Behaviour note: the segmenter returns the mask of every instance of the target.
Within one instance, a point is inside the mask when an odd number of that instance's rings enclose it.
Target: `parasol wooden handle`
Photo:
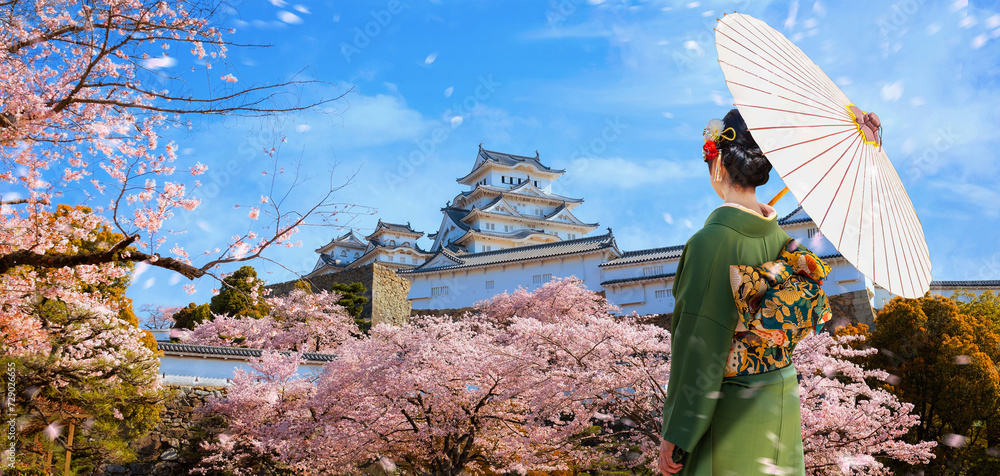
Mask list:
[[[789,191],[788,187],[785,187],[778,193],[768,202],[768,206],[773,206]]]

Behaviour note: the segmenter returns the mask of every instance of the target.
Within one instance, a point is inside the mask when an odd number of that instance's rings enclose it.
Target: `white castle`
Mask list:
[[[417,243],[425,234],[405,225],[379,221],[374,232],[362,238],[349,231],[316,250],[320,257],[310,276],[337,272],[375,262],[392,267],[412,283],[409,298],[415,310],[464,308],[495,295],[522,287],[532,291],[555,277],[574,276],[595,292],[601,292],[625,313],[658,314],[673,312],[672,284],[683,244],[633,251],[620,251],[610,227],[604,234],[591,234],[599,224],[585,222],[573,214],[585,200],[553,194],[552,184],[567,172],[546,167],[538,156],[522,156],[486,150],[480,146],[471,171],[456,181],[468,187],[442,208],[442,220],[436,233],[425,236],[431,243],[426,251]],[[829,296],[856,292],[870,302],[867,290],[872,284],[842,257],[818,231],[814,222],[799,208],[778,220],[784,230],[821,256],[834,269],[823,285]]]

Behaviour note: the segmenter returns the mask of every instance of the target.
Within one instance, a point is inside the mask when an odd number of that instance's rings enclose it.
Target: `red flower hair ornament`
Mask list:
[[[718,157],[719,153],[717,143],[722,140],[735,140],[736,133],[732,127],[724,128],[724,123],[719,119],[711,119],[708,123],[703,131],[703,135],[705,142],[703,146],[703,156],[705,161],[708,162]],[[715,181],[721,181],[721,164],[716,167]]]

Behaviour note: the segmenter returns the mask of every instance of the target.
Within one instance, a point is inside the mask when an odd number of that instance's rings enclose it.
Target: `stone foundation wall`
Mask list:
[[[207,428],[197,415],[197,409],[205,405],[207,398],[224,398],[227,387],[165,386],[169,396],[164,403],[164,408],[160,425],[146,436],[134,442],[131,446],[138,456],[137,461],[123,465],[111,464],[103,465],[95,474],[101,476],[143,476],[147,475],[160,476],[186,475],[201,459],[204,454],[197,445],[205,438]]]
[[[411,282],[407,279],[400,276],[391,268],[374,263],[372,267],[371,317],[373,326],[381,323],[392,324],[401,324],[407,322],[411,312],[412,305],[408,298],[411,286]]]
[[[411,304],[408,299],[410,281],[401,277],[391,268],[377,263],[373,263],[355,268],[343,270],[339,272],[301,279],[311,284],[313,291],[330,290],[335,283],[348,284],[360,281],[366,289],[365,297],[369,300],[363,308],[361,318],[372,321],[372,326],[381,323],[397,324],[407,321],[410,314]],[[268,286],[276,294],[280,295],[290,292],[298,280],[293,280]]]
[[[857,324],[862,323],[868,325],[870,329],[874,329],[875,313],[870,304],[871,294],[866,290],[861,290],[840,294],[828,297],[833,317],[829,323],[823,329],[831,333],[838,328],[851,324]]]

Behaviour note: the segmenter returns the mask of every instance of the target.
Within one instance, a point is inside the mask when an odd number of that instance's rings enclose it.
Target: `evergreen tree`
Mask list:
[[[365,304],[370,300],[363,295],[367,292],[362,282],[355,282],[350,284],[336,283],[331,286],[331,291],[340,294],[340,298],[337,303],[345,308],[352,317],[360,318],[362,314]]]
[[[181,329],[194,329],[198,324],[212,320],[212,316],[207,303],[199,305],[192,302],[188,306],[177,311],[173,316],[174,322],[173,327]]]
[[[929,295],[918,299],[892,299],[879,314],[869,343],[880,351],[870,359],[870,366],[884,369],[899,378],[889,389],[903,400],[914,404],[916,413],[920,415],[920,424],[912,429],[909,436],[913,439],[939,441],[934,460],[927,467],[928,474],[954,475],[967,474],[1000,474],[1000,459],[997,454],[1000,443],[1000,433],[997,422],[1000,418],[1000,341],[990,317],[990,296],[977,302],[961,304],[947,298]],[[965,314],[963,309],[977,314]]]
[[[227,315],[237,317],[250,317],[259,319],[267,315],[268,311],[261,292],[265,283],[258,278],[255,269],[251,266],[243,266],[231,275],[223,279],[221,289],[218,295],[212,297],[209,306],[211,313],[217,315]]]

